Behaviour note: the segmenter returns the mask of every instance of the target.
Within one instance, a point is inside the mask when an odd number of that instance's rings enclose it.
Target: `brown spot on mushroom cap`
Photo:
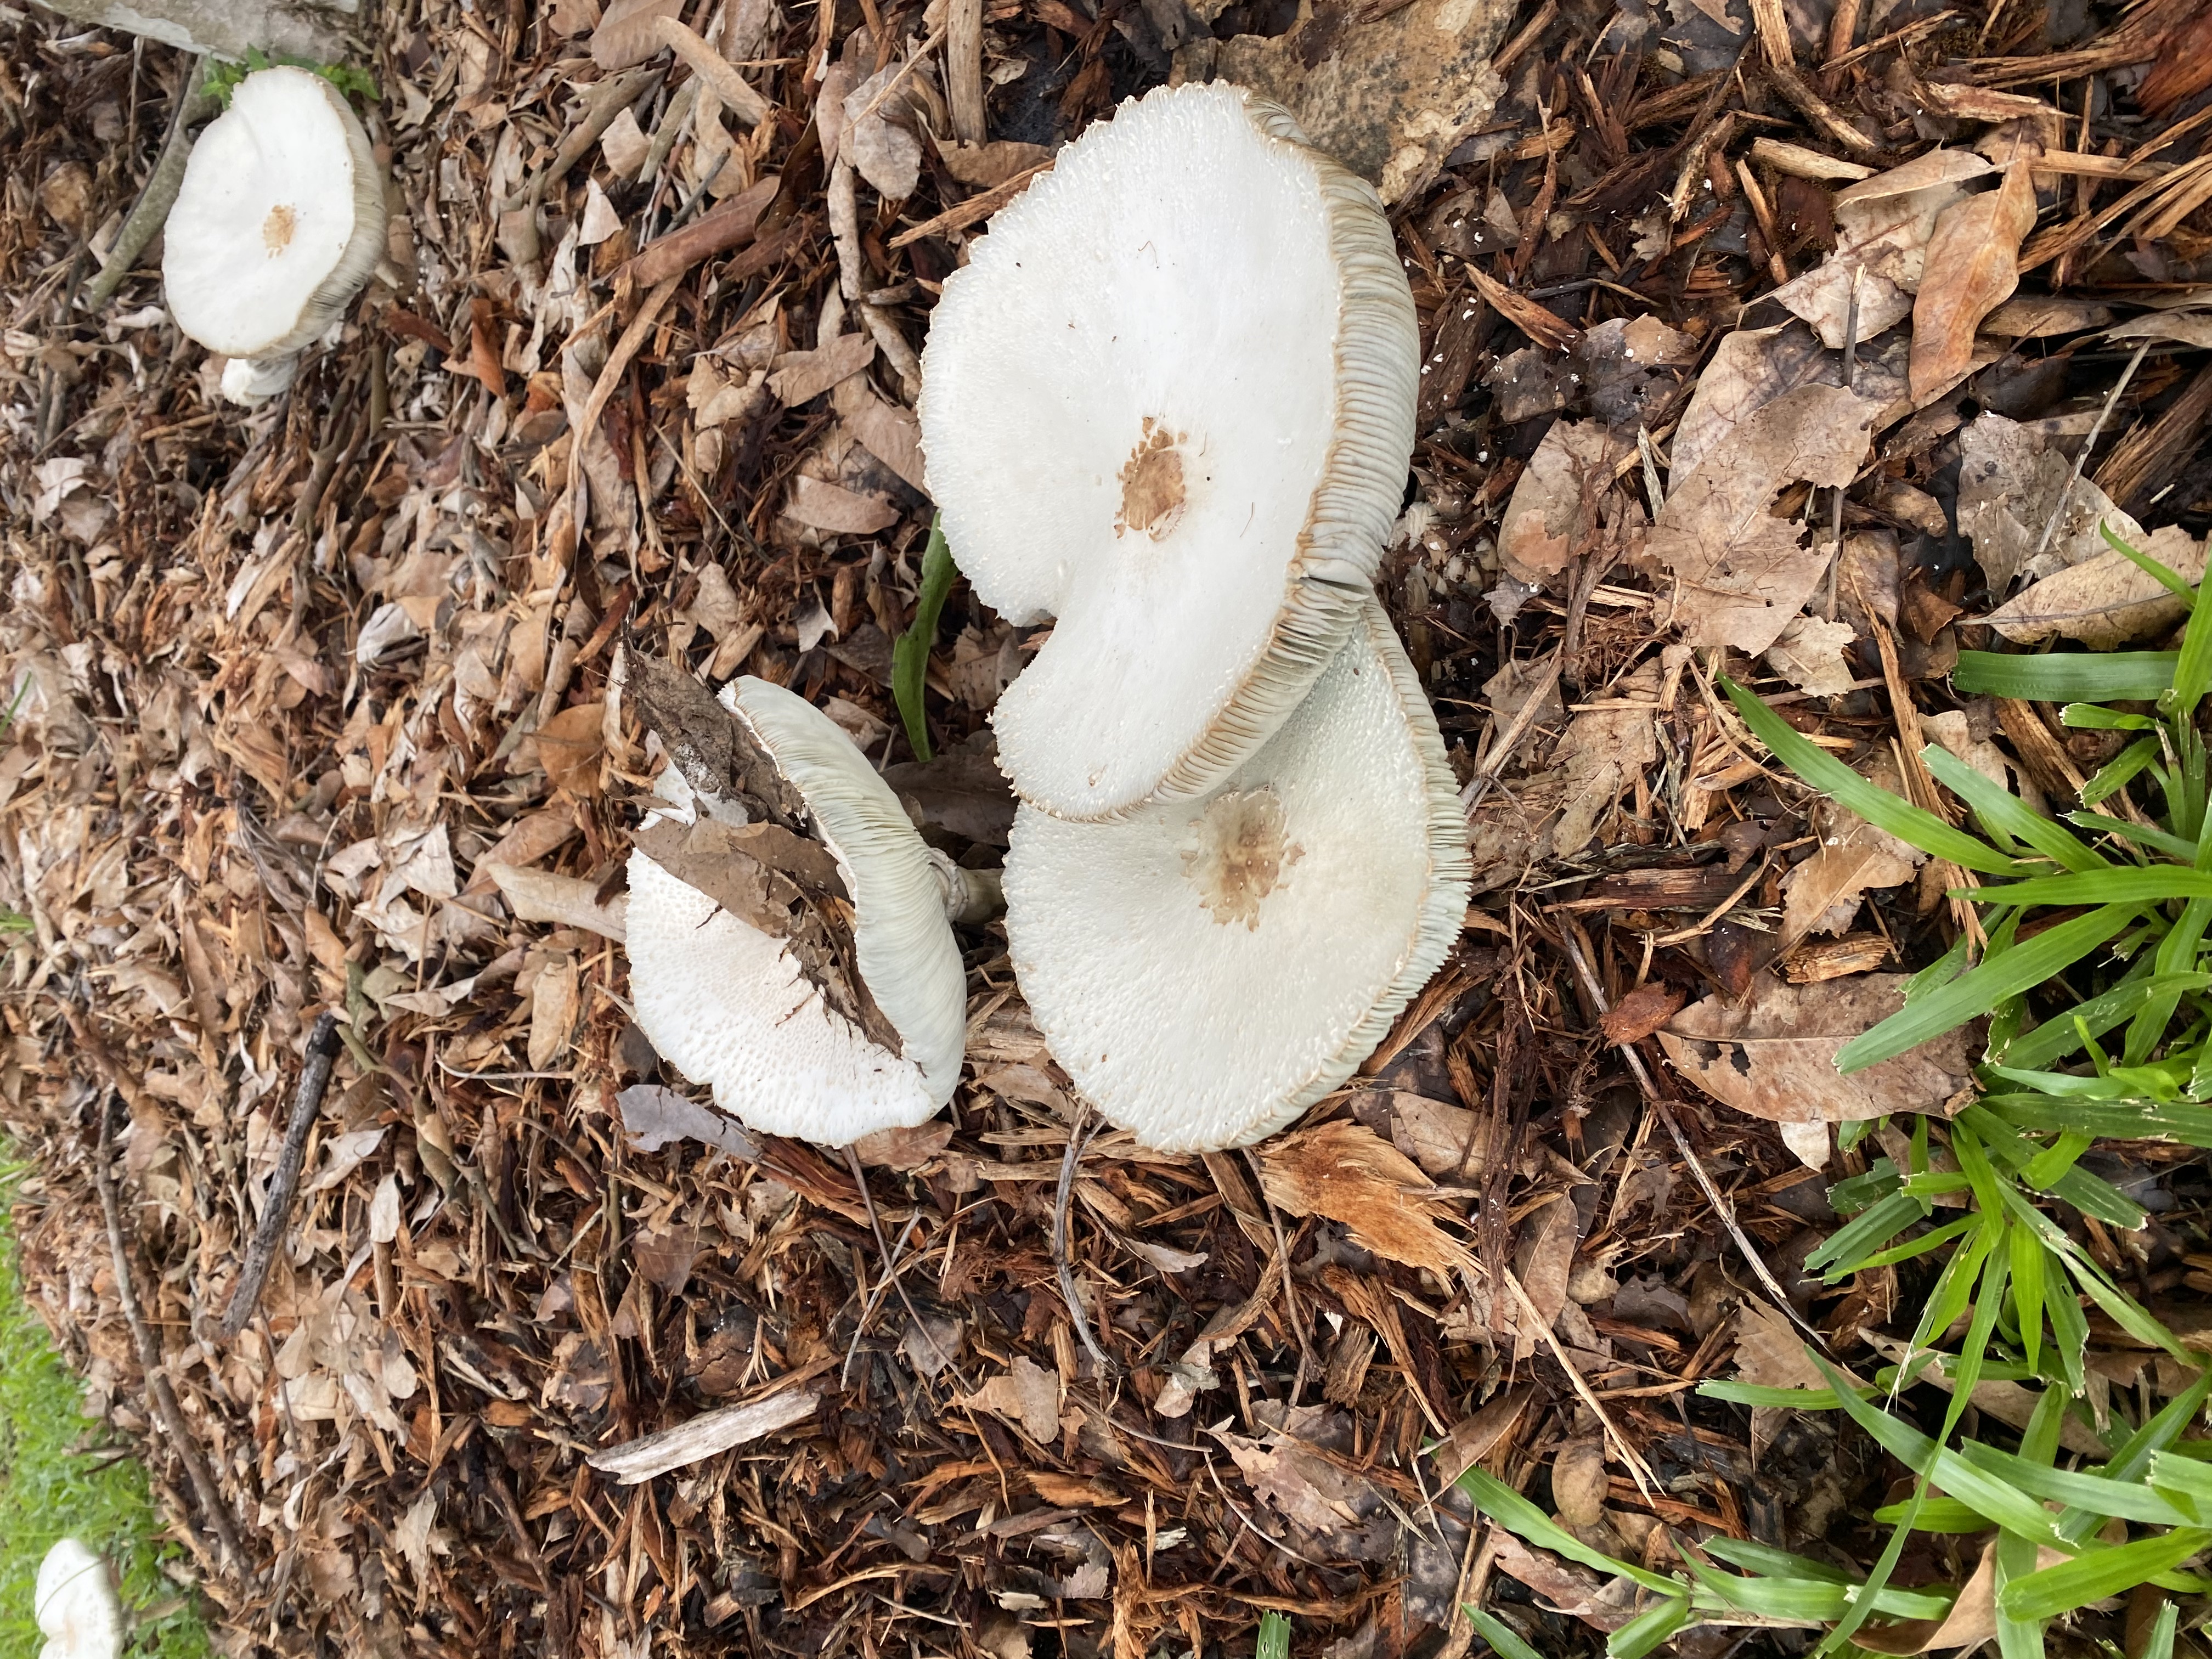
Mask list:
[[[1115,520],[1115,536],[1134,530],[1157,541],[1165,538],[1182,517],[1187,501],[1182,456],[1176,446],[1182,439],[1149,416],[1143,420],[1142,436],[1118,476],[1122,487],[1121,506]]]
[[[289,246],[296,229],[297,215],[289,204],[278,204],[271,207],[264,222],[262,235],[265,249],[271,257],[280,254]]]
[[[1281,801],[1271,787],[1248,792],[1226,791],[1212,801],[1193,826],[1192,841],[1181,850],[1185,874],[1197,890],[1200,904],[1219,925],[1243,921],[1250,931],[1257,928],[1261,902],[1272,892],[1286,885],[1282,875],[1304,854],[1303,847],[1285,840],[1285,815]]]

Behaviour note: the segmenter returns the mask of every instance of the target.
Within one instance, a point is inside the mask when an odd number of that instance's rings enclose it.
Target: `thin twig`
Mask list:
[[[318,1017],[308,1038],[304,1064],[276,1170],[272,1174],[258,1226],[241,1273],[217,1333],[225,1340],[235,1340],[252,1316],[289,1221],[304,1161],[307,1139],[319,1113],[340,1045],[337,1038],[337,1016],[328,1011]]]
[[[1843,552],[1843,512],[1847,485],[1836,488],[1832,499],[1831,524],[1832,551],[1825,581],[1821,604],[1822,620],[1832,622],[1835,617],[1838,574]],[[1855,391],[1856,358],[1859,324],[1859,267],[1852,267],[1847,304],[1845,334],[1842,356],[1842,384],[1846,392]]]
[[[105,305],[129,275],[134,262],[163,226],[179,191],[191,148],[189,127],[214,111],[217,100],[203,88],[209,55],[202,52],[187,64],[185,80],[174,100],[170,126],[137,201],[122,225],[105,261],[83,291],[82,302],[87,310],[96,310]]]
[[[884,1268],[884,1275],[890,1279],[913,1322],[913,1328],[941,1366],[951,1364],[953,1357],[946,1353],[914,1304],[902,1279],[894,1273],[891,1255],[856,1147],[849,1143],[845,1149],[849,1169],[854,1177]]]
[[[1099,1369],[1101,1380],[1118,1374],[1119,1367],[1095,1338],[1078,1291],[1069,1254],[1069,1206],[1074,1173],[1089,1136],[1085,1133],[1090,1120],[1089,1101],[1079,1097],[1074,1121],[1070,1125],[1067,1145],[1056,1188],[1052,1233],[1053,1254],[1061,1294],[1085,1346]]]
[[[226,1561],[243,1571],[247,1559],[229,1511],[185,1419],[164,1369],[161,1351],[143,1315],[123,1235],[120,1211],[110,1164],[113,1147],[109,1123],[110,1094],[103,1091],[95,1105],[100,1124],[93,1167],[108,1239],[118,1298],[132,1335],[155,1412],[173,1449],[185,1467],[186,1473]]]
[[[1575,1391],[1594,1414],[1616,1448],[1643,1495],[1649,1500],[1655,1497],[1660,1483],[1642,1456],[1614,1424],[1601,1402],[1565,1352],[1548,1322],[1536,1308],[1511,1268],[1501,1267],[1499,1271],[1506,1285],[1520,1305],[1523,1314],[1565,1371]]]
[[[1279,1212],[1266,1195],[1263,1169],[1256,1152],[1249,1146],[1243,1149],[1261,1201],[1272,1225],[1288,1317],[1299,1347],[1300,1358],[1287,1403],[1296,1407],[1308,1373],[1313,1367],[1313,1355],[1292,1282],[1289,1251]]]
[[[1733,1206],[1721,1194],[1688,1144],[1673,1115],[1670,1103],[1645,1066],[1641,1054],[1632,1042],[1615,1044],[1627,1062],[1646,1100],[1667,1130],[1707,1200],[1777,1307],[1825,1352],[1830,1351],[1824,1335],[1801,1316],[1738,1221]],[[1566,951],[1600,1016],[1610,1011],[1610,1001],[1572,935],[1562,934]]]
[[[2103,404],[2075,460],[2069,481],[2050,514],[2035,550],[2038,557],[2048,548],[2102,428],[2153,343],[2147,337],[2136,349]]]

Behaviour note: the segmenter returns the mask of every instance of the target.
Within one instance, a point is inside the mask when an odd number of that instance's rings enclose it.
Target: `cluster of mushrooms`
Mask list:
[[[1285,111],[1217,83],[1158,89],[1084,134],[993,224],[934,308],[919,407],[930,483],[953,551],[979,597],[1018,625],[1055,619],[1051,633],[993,713],[1000,763],[1020,799],[1002,878],[1006,930],[1020,989],[1054,1055],[1101,1114],[1151,1148],[1207,1152],[1258,1141],[1346,1080],[1444,958],[1462,928],[1470,878],[1464,818],[1433,714],[1372,587],[1408,471],[1420,347],[1413,301],[1374,190],[1309,144]],[[637,703],[673,759],[630,861],[627,938],[636,1018],[662,1055],[752,1127],[834,1146],[933,1116],[958,1083],[966,1026],[965,975],[951,922],[989,913],[988,884],[927,848],[889,787],[830,719],[789,691],[749,677],[710,695],[677,670],[635,662]]]

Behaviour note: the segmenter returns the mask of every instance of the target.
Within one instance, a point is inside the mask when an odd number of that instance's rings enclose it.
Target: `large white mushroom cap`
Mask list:
[[[124,1636],[119,1603],[105,1561],[76,1538],[64,1537],[53,1545],[41,1562],[34,1593],[34,1615],[39,1630],[48,1638],[41,1650],[41,1659],[116,1659],[121,1650]]]
[[[880,1046],[811,982],[782,939],[757,928],[638,850],[629,858],[627,942],[636,1018],[659,1053],[693,1080],[712,1086],[718,1103],[757,1130],[836,1146],[881,1129],[922,1123],[952,1097],[965,1046],[965,973],[945,911],[945,885],[897,799],[839,726],[799,696],[750,677],[725,688],[722,700],[801,798],[851,896],[853,950],[867,993],[899,1040],[902,1054]]]
[[[1053,1054],[1102,1114],[1148,1146],[1173,1151],[1212,1150],[1253,1142],[1284,1126],[1352,1073],[1446,956],[1462,927],[1472,877],[1465,823],[1434,716],[1386,617],[1370,595],[1357,626],[1301,708],[1218,793],[1199,800],[1151,804],[1114,823],[1074,823],[1024,807],[1018,813],[1005,872],[1008,933],[1018,979]]]
[[[1052,170],[999,215],[945,288],[931,323],[919,410],[929,480],[955,555],[981,598],[1018,623],[1057,616],[1060,626],[995,709],[1000,762],[1024,800],[1060,817],[1103,818],[1147,799],[1203,793],[1251,755],[1288,716],[1348,631],[1401,504],[1413,434],[1419,349],[1417,317],[1378,198],[1367,183],[1310,147],[1287,112],[1231,84],[1156,89],[1067,145]]]
[[[383,250],[386,216],[382,180],[366,132],[340,91],[322,75],[281,65],[256,71],[236,84],[228,109],[202,132],[190,154],[182,185],[166,225],[163,274],[169,311],[181,331],[205,347],[235,358],[264,357],[296,350],[325,332],[371,273]]]

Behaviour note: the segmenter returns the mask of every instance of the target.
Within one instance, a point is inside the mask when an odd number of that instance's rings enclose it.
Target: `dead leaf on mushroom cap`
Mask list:
[[[1467,1253],[1437,1224],[1442,1209],[1421,1195],[1433,1185],[1414,1162],[1360,1123],[1340,1120],[1285,1136],[1260,1150],[1263,1188],[1269,1202],[1294,1216],[1320,1215],[1346,1226],[1355,1243],[1377,1255],[1447,1275],[1468,1261]]]
[[[1983,1028],[1979,1021],[1955,1029],[1880,1065],[1846,1075],[1837,1072],[1834,1058],[1844,1044],[1902,1008],[1908,975],[1886,973],[1799,986],[1759,975],[1741,1005],[1712,995],[1685,1010],[1656,1035],[1678,1072],[1717,1100],[1748,1115],[1782,1124],[1850,1121],[1901,1113],[1942,1114],[1970,1081]]]

